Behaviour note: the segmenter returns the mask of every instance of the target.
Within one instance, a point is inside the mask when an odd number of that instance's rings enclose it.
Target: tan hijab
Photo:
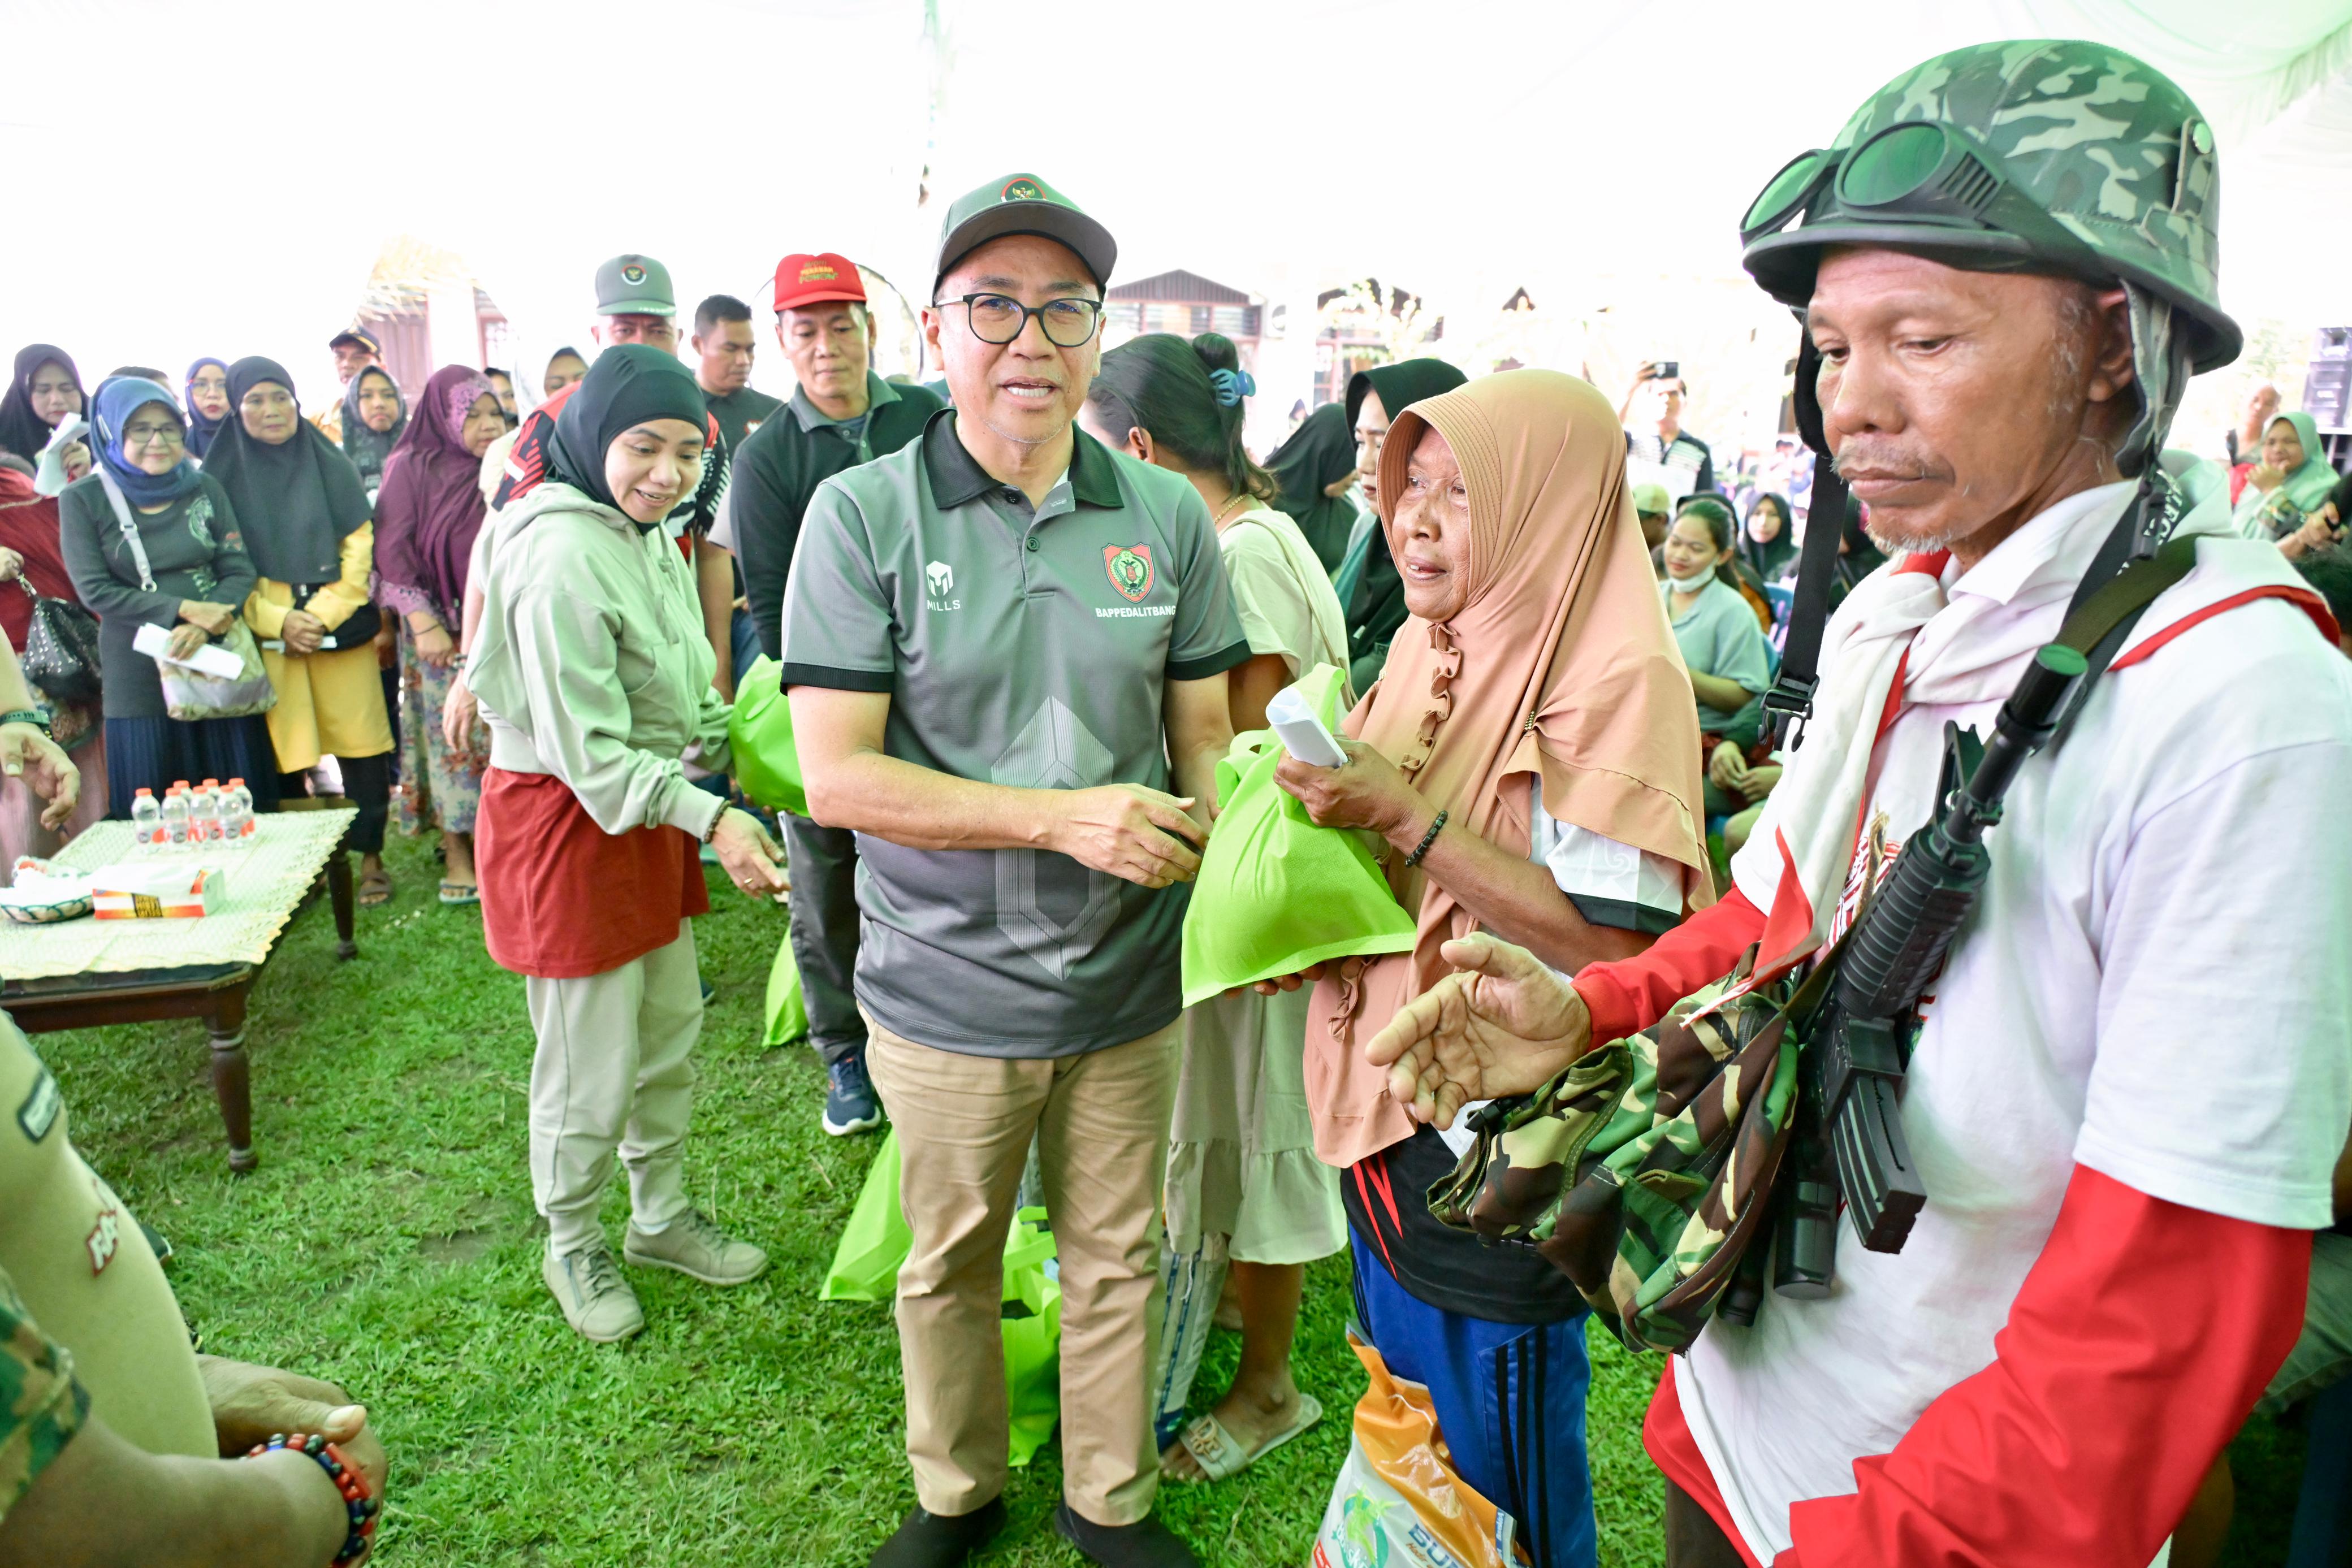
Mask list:
[[[1519,857],[1529,852],[1528,776],[1541,774],[1543,806],[1554,817],[1683,864],[1687,908],[1713,902],[1704,848],[1699,739],[1693,691],[1665,615],[1624,479],[1625,441],[1613,411],[1591,385],[1554,371],[1521,370],[1488,376],[1398,413],[1383,449],[1379,490],[1391,551],[1403,555],[1393,506],[1425,425],[1446,440],[1464,476],[1471,517],[1468,602],[1443,625],[1412,617],[1397,633],[1381,678],[1344,727],[1398,764],[1424,797],[1451,813],[1444,832],[1471,832]],[[1411,1135],[1415,1124],[1386,1096],[1383,1073],[1363,1061],[1360,1047],[1405,1003],[1447,973],[1439,946],[1478,924],[1451,895],[1391,854],[1387,873],[1401,904],[1420,913],[1413,951],[1347,962],[1316,986],[1307,1033],[1306,1079],[1319,1158],[1343,1167]]]

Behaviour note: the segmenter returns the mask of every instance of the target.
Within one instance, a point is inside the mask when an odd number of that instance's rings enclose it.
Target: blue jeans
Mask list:
[[[1426,1386],[1456,1471],[1467,1484],[1517,1521],[1537,1568],[1596,1568],[1597,1533],[1585,1437],[1585,1407],[1591,1371],[1584,1343],[1585,1318],[1541,1325],[1496,1323],[1432,1307],[1408,1293],[1351,1228],[1356,1317],[1392,1374]]]

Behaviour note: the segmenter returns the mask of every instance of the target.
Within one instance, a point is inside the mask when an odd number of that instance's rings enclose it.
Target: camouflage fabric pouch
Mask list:
[[[1718,1000],[1746,975],[1753,949],[1732,976],[1680,1002],[1653,1029],[1590,1051],[1531,1097],[1490,1104],[1474,1121],[1479,1138],[1451,1175],[1430,1189],[1431,1212],[1443,1222],[1494,1240],[1530,1244],[1559,1266],[1632,1348],[1680,1351],[1696,1339],[1751,1239],[1764,1232],[1772,1186],[1795,1115],[1799,1044],[1789,1024],[1792,986],[1785,980]]]

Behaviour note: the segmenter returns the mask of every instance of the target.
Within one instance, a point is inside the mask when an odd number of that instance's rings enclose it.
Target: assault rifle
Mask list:
[[[1934,981],[1957,931],[1975,906],[1990,867],[1984,834],[2001,819],[2005,794],[2021,764],[2046,743],[2058,724],[2066,697],[2088,667],[2082,653],[2055,643],[2043,647],[2000,713],[1993,736],[1962,785],[1950,790],[1930,828],[1908,841],[1835,956],[1836,975],[1810,1016],[1793,1020],[1804,1043],[1790,1170],[1783,1176],[1775,1283],[1780,1292],[1801,1299],[1826,1295],[1833,1275],[1837,1201],[1841,1194],[1862,1245],[1878,1252],[1900,1251],[1927,1197],[1901,1126],[1897,1091],[1909,1057],[1920,998]]]

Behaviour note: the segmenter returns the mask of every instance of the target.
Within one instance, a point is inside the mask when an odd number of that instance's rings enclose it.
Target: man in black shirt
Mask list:
[[[740,447],[745,435],[783,405],[782,401],[753,389],[749,384],[754,360],[755,340],[750,306],[730,296],[714,295],[704,299],[697,308],[690,345],[697,358],[696,377],[710,413],[718,418],[723,439],[730,453]]]
[[[1678,373],[1679,364],[1653,362],[1643,364],[1620,409],[1628,436],[1628,481],[1662,483],[1673,500],[1716,488],[1711,453],[1707,444],[1682,429],[1681,419],[1688,388]]]
[[[773,297],[778,339],[797,379],[794,395],[745,435],[733,457],[731,482],[708,543],[739,561],[758,646],[771,657],[780,656],[783,592],[806,506],[820,485],[835,474],[907,445],[943,402],[923,388],[887,382],[871,370],[872,323],[860,274],[844,256],[828,253],[787,256],[777,268]],[[812,1041],[827,1065],[830,1084],[822,1123],[828,1134],[844,1135],[878,1126],[883,1113],[865,1067],[866,1028],[852,994],[857,946],[855,834],[787,814],[780,818],[792,864],[791,938],[809,1016]]]
[[[782,401],[749,386],[756,346],[750,306],[729,295],[712,295],[697,307],[690,345],[697,358],[696,379],[730,457],[740,447],[746,435],[784,405]],[[695,561],[705,622],[716,649],[719,646],[719,628],[727,628],[726,645],[720,651],[719,688],[731,695],[735,681],[760,652],[750,615],[743,607],[745,584],[730,554],[702,538],[695,542]]]

